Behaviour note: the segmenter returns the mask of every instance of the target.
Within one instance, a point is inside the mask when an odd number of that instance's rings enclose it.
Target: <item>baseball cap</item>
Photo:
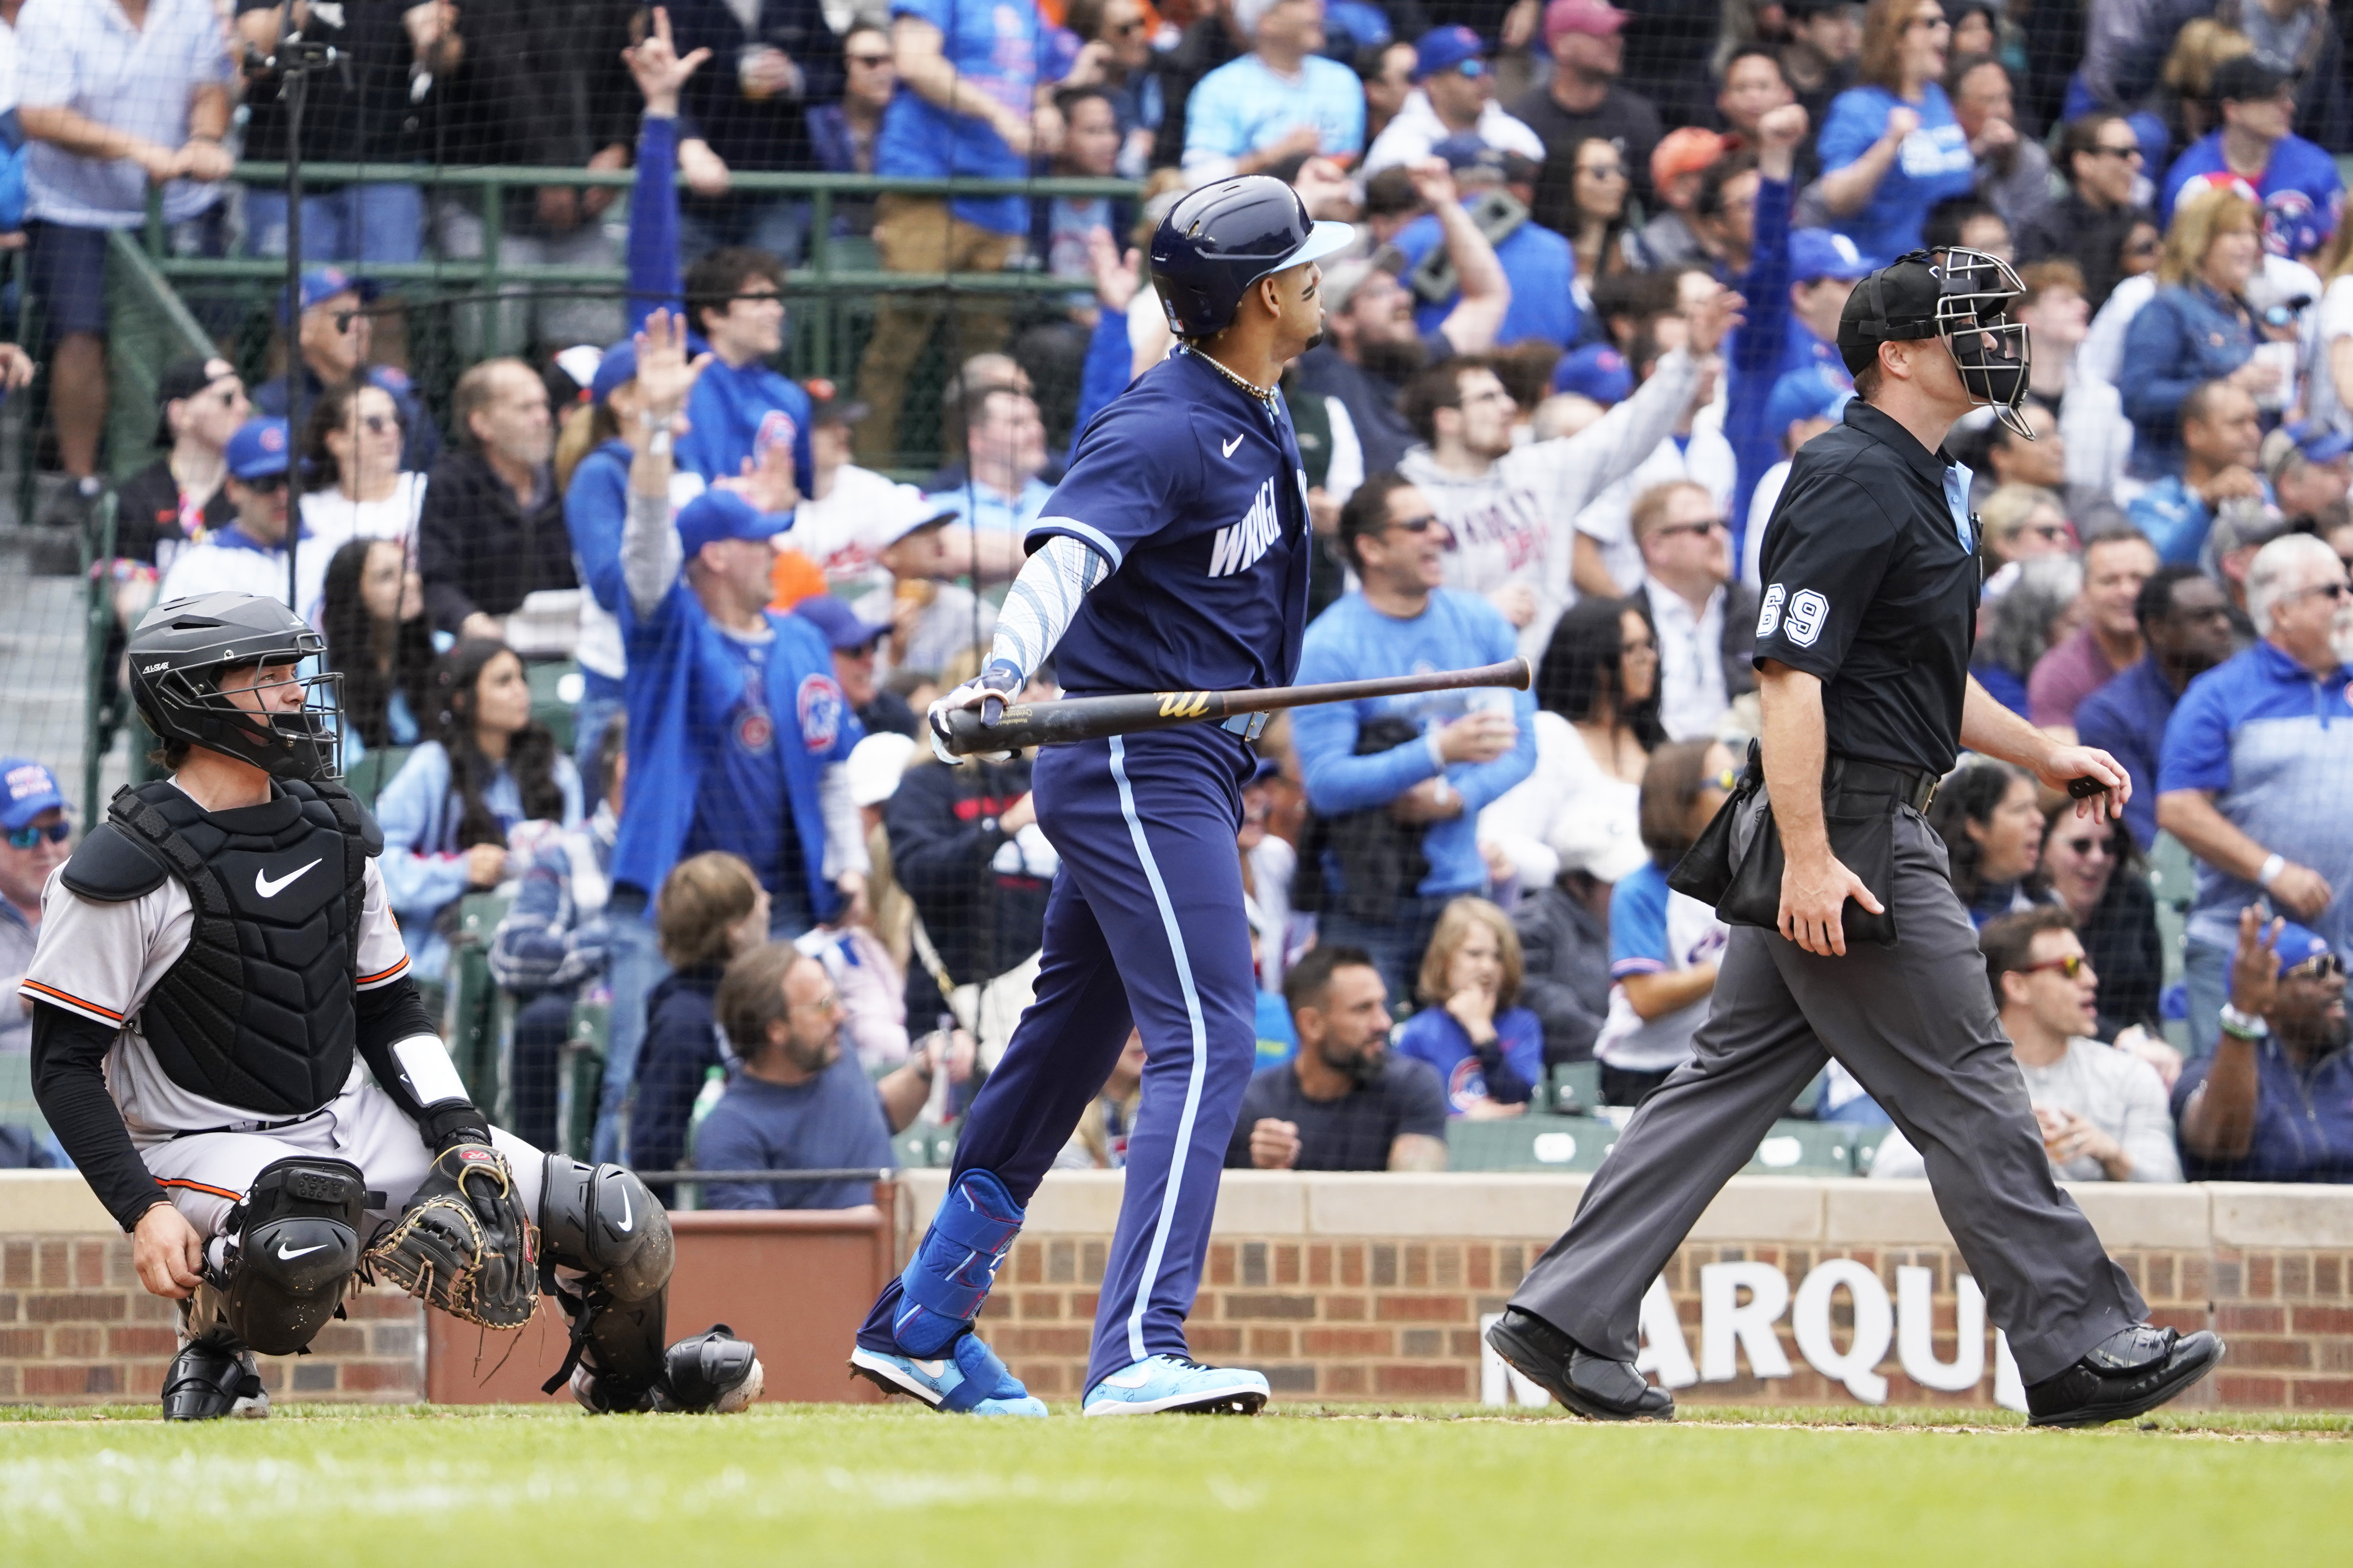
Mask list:
[[[2285,425],[2266,435],[2261,446],[2259,462],[2264,476],[2275,483],[2296,463],[2326,464],[2353,450],[2353,438],[2316,422],[2304,421]]]
[[[1852,239],[1844,234],[1823,228],[1810,227],[1794,229],[1788,234],[1789,278],[1801,283],[1825,278],[1851,280],[1864,277],[1871,268]]]
[[[1589,344],[1563,357],[1557,363],[1550,381],[1550,390],[1556,393],[1574,393],[1608,406],[1630,397],[1634,387],[1632,373],[1623,355],[1607,344]]]
[[[2292,78],[2249,53],[2219,63],[2211,70],[2208,100],[2217,105],[2229,101],[2258,101],[2278,97],[2291,86]]]
[[[868,403],[844,398],[831,382],[821,378],[812,378],[803,384],[811,400],[811,423],[813,426],[855,426],[871,411]]]
[[[1837,333],[1841,355],[1851,374],[1876,362],[1878,343],[1915,341],[1937,336],[1936,316],[1943,285],[1933,267],[1925,260],[1903,259],[1864,275],[1851,294],[1842,311]]]
[[[601,403],[607,399],[612,392],[634,380],[638,367],[634,338],[624,338],[606,350],[595,371],[589,388],[592,400]]]
[[[1725,150],[1725,139],[1717,132],[1695,127],[1683,127],[1668,132],[1654,148],[1650,160],[1651,179],[1655,189],[1682,175],[1703,171],[1720,160]]]
[[[846,602],[828,593],[802,600],[794,605],[792,613],[812,623],[827,638],[829,647],[839,651],[866,647],[891,630],[889,623],[871,623],[862,619]]]
[[[66,805],[59,784],[50,769],[36,760],[13,757],[0,759],[0,830],[14,831],[21,829],[45,812]]]
[[[2237,551],[2258,548],[2294,531],[2292,521],[2274,507],[2258,497],[2235,497],[2222,502],[2210,529],[2206,548],[2207,558],[2218,563]]]
[[[917,753],[918,744],[914,738],[884,731],[869,734],[854,747],[845,764],[847,781],[853,804],[860,807],[882,805],[892,797],[908,765]]]
[[[1623,816],[1605,812],[1562,813],[1548,836],[1547,843],[1559,857],[1562,871],[1580,871],[1604,883],[1617,883],[1649,863],[1650,858],[1631,822]]]
[[[1469,171],[1489,172],[1504,183],[1533,183],[1541,165],[1523,154],[1489,145],[1474,132],[1465,132],[1446,138],[1431,145],[1430,155],[1443,159],[1451,170],[1458,174]]]
[[[685,557],[691,560],[706,543],[733,539],[767,542],[782,531],[775,518],[762,512],[746,499],[732,489],[708,489],[687,503],[677,517],[677,528]]]
[[[232,435],[225,449],[227,468],[233,477],[245,481],[288,472],[290,437],[288,422],[282,418],[249,419]]]
[[[2278,959],[2278,973],[2284,975],[2289,971],[2302,964],[2329,954],[2333,950],[2327,940],[2306,927],[2288,921],[2283,926],[2274,948]]]
[[[281,325],[290,323],[296,316],[343,293],[354,293],[363,304],[371,301],[380,293],[379,286],[370,279],[351,277],[336,267],[322,267],[305,270],[301,277],[298,309],[283,295],[280,300],[280,321]]]
[[[1416,44],[1416,63],[1412,79],[1419,80],[1451,68],[1468,59],[1484,59],[1486,47],[1476,32],[1465,26],[1454,25],[1436,28],[1425,34]]]
[[[883,509],[883,518],[874,530],[872,548],[879,551],[928,527],[948,521],[961,515],[956,508],[944,500],[930,497],[913,485],[897,485]]]
[[[1574,33],[1595,37],[1615,36],[1628,18],[1630,14],[1602,0],[1552,0],[1545,14],[1545,32],[1547,43],[1567,34]]]
[[[169,426],[169,405],[201,394],[216,381],[235,374],[234,366],[222,355],[186,355],[171,362],[159,376],[154,399],[157,409],[157,427],[153,445],[166,448],[174,443]]]
[[[1853,395],[1852,388],[1836,384],[1820,365],[1810,365],[1778,377],[1767,400],[1766,433],[1778,440],[1792,425],[1803,419],[1837,419]]]

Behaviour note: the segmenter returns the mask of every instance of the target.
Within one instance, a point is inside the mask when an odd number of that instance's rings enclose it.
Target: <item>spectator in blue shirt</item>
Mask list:
[[[2169,471],[2148,486],[2126,509],[2131,521],[2157,548],[2163,564],[2198,564],[2217,510],[2231,499],[2265,500],[2264,488],[2255,468],[2263,437],[2260,412],[2253,395],[2229,380],[2200,383],[2179,401],[2179,441]]]
[[[726,1184],[706,1186],[703,1200],[712,1209],[848,1208],[873,1202],[871,1180],[789,1180],[795,1170],[894,1169],[898,1163],[891,1137],[914,1121],[929,1097],[938,1056],[928,1047],[878,1081],[871,1079],[841,1041],[844,1005],[823,964],[785,942],[769,942],[731,962],[712,1000],[716,1020],[743,1065],[700,1129],[694,1146],[694,1164],[704,1171],[776,1171],[783,1179],[765,1184]]]
[[[1233,0],[1232,21],[1251,44],[1253,52],[1212,70],[1195,86],[1187,100],[1183,170],[1188,187],[1239,174],[1258,174],[1303,153],[1351,158],[1364,150],[1365,110],[1362,88],[1353,69],[1321,55],[1325,35],[1323,0]]]
[[[1428,1062],[1446,1086],[1449,1114],[1480,1120],[1525,1115],[1543,1070],[1543,1028],[1537,1014],[1517,1004],[1523,978],[1523,959],[1514,925],[1498,906],[1482,899],[1465,897],[1452,900],[1440,916],[1420,965],[1418,994],[1425,1006],[1404,1025],[1395,1043],[1398,1055]]]
[[[2186,1173],[2190,1179],[2273,1183],[2353,1181],[2353,1053],[2349,1053],[2344,957],[2324,939],[2303,927],[2274,920],[2267,930],[2258,909],[2242,910],[2231,969],[2230,997],[2214,1054],[2190,1062],[2174,1089],[2173,1104]]]
[[[987,5],[955,0],[892,0],[892,36],[899,89],[883,121],[875,172],[892,176],[1022,179],[1034,147],[1052,142],[1060,127],[1054,110],[1039,101],[1044,26],[1033,0],[997,0]],[[1019,195],[944,198],[891,193],[878,198],[874,237],[882,268],[894,272],[992,272],[1001,269],[1029,226],[1028,205]],[[875,331],[860,364],[856,391],[871,410],[858,430],[860,460],[875,468],[897,466],[900,414],[908,378],[940,327],[944,300],[929,291],[888,293],[878,305]],[[982,294],[965,293],[958,299],[955,342],[965,355],[997,347],[1008,331],[1000,303]]]
[[[2184,203],[2168,233],[2158,272],[2159,289],[2126,328],[2118,384],[2135,429],[2133,473],[2151,479],[2168,473],[2180,463],[2182,436],[2175,421],[2185,397],[2200,384],[2220,381],[2280,406],[2291,389],[2281,385],[2278,368],[2255,353],[2269,335],[2244,295],[2263,264],[2256,205],[2234,187],[2211,190]],[[2294,325],[2282,329],[2293,342]]]
[[[943,428],[955,434],[949,445],[963,447],[967,460],[963,481],[929,497],[942,512],[978,531],[1024,535],[1040,514],[1054,489],[1041,478],[1047,463],[1046,434],[1037,403],[1028,392],[1003,383],[976,383],[968,376],[952,380],[941,402]]]
[[[2158,825],[2179,838],[2200,862],[2197,899],[2188,921],[2186,963],[2193,1055],[2211,1053],[2241,910],[2260,899],[2313,929],[2340,952],[2353,935],[2353,812],[2346,809],[2346,782],[2353,777],[2353,672],[2337,652],[2337,640],[2353,633],[2347,569],[2325,542],[2295,533],[2274,541],[2258,551],[2248,574],[2248,610],[2262,640],[2190,683],[2168,723],[2159,767]]]
[[[2169,222],[2178,205],[2198,191],[2221,187],[2252,191],[2261,206],[2263,247],[2274,254],[2299,259],[2321,249],[2335,231],[2343,198],[2342,181],[2330,153],[2292,132],[2296,100],[2292,78],[2249,54],[2221,62],[2211,73],[2209,94],[2222,125],[2187,148],[2166,173],[2159,202],[2159,219]]]
[[[1453,692],[1302,709],[1293,716],[1293,736],[1309,802],[1324,818],[1318,867],[1324,892],[1320,939],[1370,951],[1393,994],[1407,994],[1441,909],[1458,894],[1485,894],[1491,876],[1475,835],[1479,811],[1533,771],[1534,703],[1528,693]],[[1451,669],[1493,663],[1514,656],[1517,637],[1508,620],[1482,596],[1440,587],[1445,570],[1444,531],[1423,492],[1392,473],[1369,478],[1343,508],[1339,542],[1364,586],[1335,602],[1305,632],[1299,682],[1362,679],[1412,668]]]
[[[1872,0],[1865,16],[1858,85],[1841,93],[1831,104],[1816,144],[1824,172],[1817,188],[1837,230],[1850,236],[1873,268],[1921,245],[1922,226],[1931,208],[1945,199],[1969,195],[1976,185],[1976,161],[1942,85],[1951,31],[1937,0]]]
[[[2126,768],[2133,787],[2124,813],[2137,843],[2146,851],[2156,837],[2159,759],[2168,721],[2189,681],[2232,656],[2230,605],[2220,584],[2193,566],[2163,566],[2143,582],[2134,611],[2147,652],[2086,699],[2076,710],[2076,729],[2081,743],[2105,751]]]

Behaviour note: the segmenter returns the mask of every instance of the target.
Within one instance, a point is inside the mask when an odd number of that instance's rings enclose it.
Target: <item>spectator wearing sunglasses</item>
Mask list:
[[[226,442],[252,413],[243,383],[229,362],[216,354],[177,359],[164,370],[154,392],[159,421],[153,442],[161,456],[123,482],[117,492],[116,557],[166,572],[180,549],[234,520],[235,510],[224,492]]]
[[[2063,799],[2043,808],[2041,852],[2025,888],[2036,903],[2060,906],[2074,916],[2076,932],[2096,974],[2096,1038],[2158,1059],[2170,1055],[2171,1076],[2160,1068],[2160,1077],[2179,1076],[2179,1057],[2160,1040],[2148,1041],[2162,1029],[2158,1003],[2163,979],[2163,957],[2146,865],[2125,822],[2088,821],[2076,816],[2072,800]]]
[[[2294,533],[2263,546],[2247,573],[2248,609],[2261,640],[2190,684],[2168,724],[2159,768],[2158,824],[2182,840],[2201,863],[2197,896],[2188,921],[2186,963],[2193,1055],[2203,1057],[2215,1049],[2242,910],[2260,900],[2316,931],[2338,953],[2353,933],[2353,813],[2346,810],[2346,781],[2353,776],[2353,670],[2337,655],[2335,642],[2353,628],[2347,569],[2326,542]]]
[[[2192,1179],[2266,1182],[2353,1182],[2353,1054],[2349,1054],[2344,963],[2339,952],[2310,929],[2277,919],[2266,923],[2257,908],[2241,910],[2231,968],[2230,998],[2221,1014],[2220,1041],[2213,1054],[2190,1063],[2173,1092],[2185,1164]]]
[[[807,109],[806,128],[818,167],[828,173],[871,174],[883,115],[895,93],[897,82],[892,40],[886,29],[869,22],[853,26],[842,40],[841,53],[846,79],[840,100]],[[874,218],[872,200],[836,200],[832,205],[835,235],[864,237],[871,233]]]
[[[2067,194],[2019,225],[2017,235],[2020,260],[2028,265],[2057,258],[2070,258],[2083,268],[2083,297],[2094,311],[2099,310],[2121,276],[2124,248],[2137,226],[2148,229],[2141,237],[2153,265],[2158,246],[2146,209],[2135,205],[2134,197],[2143,168],[2144,153],[2130,123],[2119,115],[2094,112],[2066,123],[2058,151],[2068,177]]]
[[[1389,165],[1410,163],[1430,156],[1439,143],[1459,135],[1472,135],[1488,147],[1525,156],[1541,163],[1546,147],[1537,133],[1494,101],[1494,72],[1483,41],[1470,27],[1455,25],[1436,28],[1422,37],[1415,47],[1414,86],[1396,117],[1380,132],[1366,155],[1363,172],[1367,175]]]
[[[306,422],[302,445],[310,482],[301,500],[305,539],[316,539],[329,553],[355,539],[407,540],[416,531],[424,501],[427,476],[400,468],[404,432],[398,403],[382,388],[365,384],[331,388],[315,405]]]
[[[255,412],[281,420],[290,417],[290,375],[301,374],[306,411],[333,387],[367,384],[383,389],[399,406],[403,437],[400,468],[406,470],[427,471],[441,453],[442,437],[405,371],[372,362],[374,318],[364,309],[378,297],[375,285],[366,279],[353,279],[333,267],[320,267],[303,272],[297,298],[280,300],[279,321],[281,331],[291,326],[293,340],[288,356],[296,368],[261,384],[252,394]]]
[[[226,447],[227,475],[224,488],[237,512],[237,520],[178,553],[158,593],[159,603],[218,592],[249,593],[289,604],[289,515],[288,474],[290,437],[284,419],[258,417],[240,426]],[[320,603],[331,551],[298,540],[294,553],[295,593],[290,608],[311,619]]]
[[[1654,628],[1660,655],[1660,718],[1667,737],[1678,741],[1713,739],[1734,699],[1756,689],[1752,659],[1759,609],[1756,593],[1732,580],[1731,537],[1718,497],[1695,481],[1675,480],[1643,491],[1633,503],[1630,525],[1643,561],[1643,581],[1631,601]]]
[[[36,760],[0,757],[0,979],[9,996],[31,962],[41,921],[41,895],[48,876],[69,858],[72,831],[61,790],[52,771]],[[0,1006],[0,1055],[23,1054],[30,1050],[30,1011],[17,1006]]]
[[[1979,938],[2000,1026],[2022,1075],[2053,1176],[2063,1180],[2166,1183],[2183,1180],[2164,1085],[2156,1068],[2131,1054],[2092,1038],[2100,978],[2079,939],[2076,917],[2065,909],[2045,907],[2003,917],[1986,925]],[[1923,1159],[1897,1131],[1882,1144],[1871,1173],[1875,1179],[1925,1176]]]

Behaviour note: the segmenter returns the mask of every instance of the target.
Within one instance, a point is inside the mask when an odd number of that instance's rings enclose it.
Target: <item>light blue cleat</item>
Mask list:
[[[964,1333],[941,1358],[919,1360],[906,1355],[876,1352],[861,1346],[853,1350],[849,1364],[852,1374],[867,1379],[888,1393],[910,1395],[939,1413],[1044,1418],[1049,1413],[1045,1404],[1029,1394],[986,1343],[974,1334]]]
[[[1257,1414],[1270,1398],[1270,1387],[1263,1375],[1250,1370],[1211,1367],[1177,1355],[1162,1354],[1148,1357],[1104,1378],[1085,1398],[1082,1410],[1087,1416],[1166,1413],[1199,1413]]]

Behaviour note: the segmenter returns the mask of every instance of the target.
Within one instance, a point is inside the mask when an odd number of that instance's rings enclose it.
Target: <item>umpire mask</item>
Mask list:
[[[2031,345],[2027,326],[2008,319],[2008,311],[2024,289],[2010,264],[1985,252],[1957,247],[1946,250],[1936,272],[1941,283],[1935,324],[1958,371],[1963,386],[1977,405],[1993,407],[2004,426],[2029,441],[2036,437],[2021,411],[2028,391]]]

